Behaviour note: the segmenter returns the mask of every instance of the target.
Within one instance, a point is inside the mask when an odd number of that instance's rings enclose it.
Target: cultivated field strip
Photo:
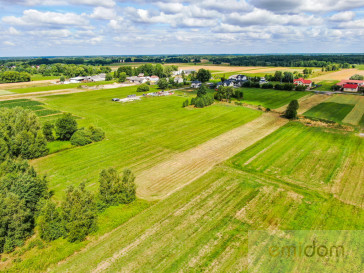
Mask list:
[[[181,153],[174,155],[171,159],[156,165],[150,169],[138,174],[136,181],[137,187],[137,193],[139,197],[150,200],[163,198],[201,176],[213,168],[213,166],[222,162],[233,156],[276,130],[288,122],[286,119],[282,119],[277,114],[267,113],[260,117],[246,124],[214,138],[196,147]]]
[[[336,80],[340,81],[344,79],[348,79],[355,74],[364,75],[364,71],[363,70],[355,69],[346,69],[338,71],[337,71],[325,74],[311,79],[313,81],[318,82],[324,80]]]
[[[334,198],[322,198],[312,192],[296,191],[290,188],[281,188],[266,178],[233,169],[225,166],[215,168],[207,174],[135,217],[98,241],[89,246],[87,250],[76,254],[49,271],[54,272],[215,272],[243,272],[247,270],[248,259],[248,230],[263,230],[285,233],[277,230],[312,229],[356,229],[363,225],[364,217],[359,208],[344,204]],[[356,266],[360,262],[355,255],[350,262]]]
[[[320,94],[319,95],[315,94],[316,95],[306,96],[305,96],[299,99],[298,100],[299,105],[298,114],[302,114],[310,109],[315,106],[325,101],[330,98],[328,95]],[[276,109],[276,111],[280,112],[284,112],[286,110],[287,106],[288,105],[285,105],[281,107]]]
[[[348,123],[354,125],[359,125],[359,123],[364,114],[364,97],[362,96],[357,96],[358,100],[351,112],[343,119],[343,123]]]
[[[237,168],[246,171],[267,175],[276,179],[320,191],[331,193],[337,198],[342,201],[359,207],[363,207],[364,190],[364,139],[351,134],[339,132],[330,132],[322,128],[312,127],[307,127],[299,123],[290,123],[280,129],[237,155],[231,159],[232,165]]]

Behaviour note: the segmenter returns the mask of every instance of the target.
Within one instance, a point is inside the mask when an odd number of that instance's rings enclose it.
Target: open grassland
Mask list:
[[[312,81],[316,82],[327,81],[325,80],[340,81],[346,79],[348,79],[355,74],[364,75],[364,71],[356,68],[352,68],[354,69],[343,69],[338,71],[326,73],[317,77],[315,77],[311,78]]]
[[[93,190],[97,189],[97,181],[99,172],[103,169],[113,166],[121,170],[126,167],[137,173],[172,157],[177,153],[184,151],[232,129],[240,126],[260,116],[261,112],[239,106],[229,105],[214,105],[202,109],[184,108],[180,107],[185,98],[176,96],[166,97],[143,98],[141,101],[122,104],[117,102],[112,102],[110,98],[123,97],[135,93],[137,86],[117,89],[94,91],[58,96],[47,97],[44,102],[54,109],[71,113],[82,118],[78,120],[80,126],[86,126],[92,124],[103,129],[106,133],[106,139],[100,142],[64,151],[42,158],[33,161],[33,164],[40,173],[47,174],[50,182],[50,188],[54,190],[56,198],[62,196],[65,189],[70,185],[76,185],[84,181]]]
[[[307,127],[299,123],[289,123],[261,141],[253,145],[236,156],[231,161],[233,166],[242,170],[277,178],[283,180],[305,187],[323,190],[331,193],[338,197],[342,201],[363,207],[364,181],[364,139],[348,133],[329,131],[323,128],[313,127]]]
[[[341,202],[327,194],[317,194],[301,187],[277,184],[275,180],[222,166],[217,168],[173,195],[141,213],[97,242],[90,244],[86,251],[82,251],[50,270],[52,272],[210,272],[246,272],[248,263],[248,230],[270,230],[273,234],[275,230],[308,230],[312,229],[327,230],[337,229],[344,230],[361,229],[364,223],[364,216],[361,209]],[[358,269],[362,268],[360,252],[350,257],[348,264]]]
[[[314,118],[322,119],[332,121],[339,123],[341,123],[346,116],[351,112],[354,107],[354,105],[348,104],[341,104],[333,102],[324,102],[314,107],[303,114],[304,116]]]
[[[329,80],[325,81],[322,81],[317,83],[318,85],[322,85],[314,89],[316,91],[332,91],[332,86],[339,82],[338,80]]]
[[[48,91],[58,90],[69,89],[77,88],[80,86],[95,86],[99,85],[110,84],[114,82],[112,81],[102,81],[100,82],[81,83],[67,84],[55,84],[43,86],[28,87],[24,88],[15,89],[11,89],[12,92],[24,94],[25,93],[39,92]]]
[[[359,125],[361,119],[364,114],[364,98],[363,96],[353,95],[337,94],[328,100],[328,102],[333,102],[347,104],[355,105],[351,112],[343,119],[343,122],[346,123],[354,125]]]
[[[289,103],[290,101],[295,99],[299,99],[311,93],[308,92],[296,91],[281,91],[268,89],[254,88],[243,88],[242,90],[244,94],[244,98],[243,102],[250,104],[263,106],[263,107],[275,109],[285,105]]]
[[[62,112],[58,110],[46,109],[44,103],[27,99],[20,99],[18,100],[14,100],[0,101],[0,108],[10,108],[21,107],[25,109],[33,110],[37,116],[42,117],[61,113]]]
[[[213,168],[217,164],[221,163],[259,140],[273,132],[288,122],[286,119],[280,118],[278,114],[267,113],[250,122],[218,136],[196,147],[175,155],[169,160],[162,162],[143,172],[138,175],[136,180],[137,188],[137,194],[140,198],[151,200],[163,198],[196,179]]]
[[[60,76],[44,76],[40,74],[36,74],[31,76],[31,81],[35,81],[48,80],[59,80],[60,78]]]

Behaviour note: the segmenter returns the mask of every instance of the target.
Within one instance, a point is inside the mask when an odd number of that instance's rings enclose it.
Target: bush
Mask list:
[[[64,113],[61,117],[57,119],[55,124],[56,134],[59,140],[70,140],[72,136],[77,130],[77,123],[75,119],[73,118],[71,114],[67,113],[68,114]]]
[[[250,86],[250,87],[255,88],[260,88],[260,86],[259,82],[252,82]]]
[[[61,214],[62,220],[65,224],[64,227],[67,234],[67,238],[69,242],[81,241],[85,239],[88,234],[96,229],[97,213],[97,208],[92,194],[85,190],[85,185],[82,183],[77,189],[72,186],[67,189],[66,197],[64,199],[61,205]]]
[[[302,85],[297,85],[295,88],[296,91],[304,91],[308,88],[306,86]]]
[[[8,156],[13,158],[21,156],[26,159],[31,159],[40,157],[48,154],[47,141],[41,130],[39,119],[32,111],[19,107],[12,108],[0,108],[0,160]]]
[[[260,87],[263,89],[273,89],[273,87],[274,87],[272,83],[265,83]]]
[[[87,130],[89,132],[91,140],[94,142],[98,142],[104,139],[105,138],[105,134],[103,130],[99,128],[97,128],[91,125],[91,126],[88,127]]]
[[[88,144],[92,143],[91,136],[91,135],[88,131],[84,130],[77,130],[72,136],[70,140],[72,145],[79,146],[84,146]]]
[[[139,87],[138,85],[137,92],[148,92],[150,89],[148,85],[146,84],[141,84]]]
[[[182,106],[183,108],[188,106],[189,104],[189,103],[188,99],[184,101]]]
[[[285,117],[289,119],[295,119],[297,116],[297,111],[299,107],[298,101],[296,100],[292,100],[289,104],[286,111],[285,112]]]
[[[135,200],[136,196],[136,187],[134,181],[135,181],[135,177],[131,171],[127,169],[123,171],[123,176],[121,177],[114,168],[109,168],[101,171],[99,178],[100,187],[99,190],[99,194],[101,201],[109,206],[111,205],[126,204],[131,202]]]
[[[44,137],[48,140],[46,141],[54,141],[55,139],[53,132],[54,126],[55,125],[50,122],[46,122],[43,126],[43,133]]]

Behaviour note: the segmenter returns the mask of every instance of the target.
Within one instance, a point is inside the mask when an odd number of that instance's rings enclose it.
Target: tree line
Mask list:
[[[70,141],[75,145],[85,145],[95,141],[101,141],[105,135],[101,129],[91,126],[84,128],[79,128],[75,119],[69,114],[64,114],[53,123],[45,123],[42,127],[38,118],[33,111],[18,107],[0,109],[0,253],[9,253],[17,247],[22,246],[27,238],[34,234],[34,228],[38,225],[40,237],[44,240],[49,241],[62,237],[71,242],[84,240],[88,234],[97,229],[97,217],[101,211],[110,206],[129,203],[135,200],[135,177],[129,169],[120,174],[113,168],[102,170],[99,177],[99,190],[97,194],[90,193],[82,183],[77,187],[69,186],[59,206],[52,199],[52,192],[48,188],[48,179],[44,176],[40,176],[26,160],[43,156],[48,154],[47,141],[61,140]]]

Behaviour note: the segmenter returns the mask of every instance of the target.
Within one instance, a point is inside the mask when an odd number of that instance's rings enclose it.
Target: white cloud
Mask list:
[[[360,20],[349,21],[347,22],[343,22],[338,25],[339,28],[343,28],[356,29],[364,29],[364,19],[360,19]]]
[[[12,42],[8,41],[4,41],[3,44],[7,46],[14,46],[16,45]]]
[[[20,35],[20,32],[16,29],[14,27],[10,27],[7,32],[11,35]]]
[[[350,11],[346,11],[344,12],[340,12],[333,15],[329,18],[332,21],[348,21],[352,20],[355,16],[356,14],[354,12]]]
[[[115,1],[111,0],[71,0],[70,3],[71,4],[87,5],[94,6],[108,7],[110,8],[115,6],[116,5]]]
[[[317,18],[312,15],[310,16],[303,14],[292,15],[284,14],[280,15],[267,10],[254,8],[252,12],[247,13],[243,15],[235,12],[228,16],[226,20],[229,23],[233,25],[247,26],[252,25],[311,25],[315,25],[320,24],[324,21],[320,18]]]
[[[25,10],[22,17],[8,16],[2,18],[2,21],[11,25],[28,26],[32,27],[33,26],[44,26],[48,27],[53,26],[83,26],[88,25],[88,21],[84,15],[80,15],[75,13],[68,13],[48,12],[43,12],[37,10],[31,9],[29,10]]]
[[[117,16],[116,13],[115,9],[108,8],[102,7],[96,7],[95,9],[94,7],[93,13],[89,16],[94,19],[110,20],[116,17]]]
[[[351,10],[355,8],[364,7],[364,1],[362,0],[309,0],[299,0],[301,1],[293,0],[252,0],[249,2],[257,7],[277,12],[287,12],[285,11],[294,12],[301,12],[305,11],[314,12],[337,11]]]

